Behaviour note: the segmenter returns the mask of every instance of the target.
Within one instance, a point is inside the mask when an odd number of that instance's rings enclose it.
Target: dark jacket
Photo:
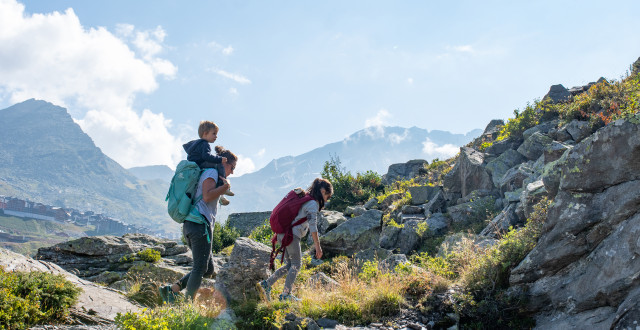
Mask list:
[[[187,160],[194,162],[201,168],[213,168],[218,167],[215,165],[222,164],[222,156],[212,155],[210,145],[206,140],[202,139],[198,139],[189,142],[183,145],[184,150],[187,154]]]

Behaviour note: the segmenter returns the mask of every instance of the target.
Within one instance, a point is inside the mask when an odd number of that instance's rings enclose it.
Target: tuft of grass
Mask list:
[[[21,329],[37,324],[65,321],[68,317],[70,308],[76,303],[81,290],[64,278],[64,276],[41,272],[6,272],[0,266],[0,328]]]

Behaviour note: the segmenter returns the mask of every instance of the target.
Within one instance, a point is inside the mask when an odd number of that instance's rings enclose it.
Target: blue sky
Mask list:
[[[261,168],[273,158],[296,155],[341,139],[365,127],[385,125],[445,130],[460,134],[484,126],[493,118],[511,118],[513,111],[544,95],[553,83],[571,87],[601,78],[619,79],[640,55],[640,37],[637,26],[638,1],[292,1],[32,1],[0,0],[0,108],[31,98],[43,99],[68,108],[71,115],[105,153],[126,167],[159,164],[173,166],[184,156],[179,145],[196,137],[197,122],[204,119],[214,120],[221,128],[218,142],[241,156],[238,175]]]

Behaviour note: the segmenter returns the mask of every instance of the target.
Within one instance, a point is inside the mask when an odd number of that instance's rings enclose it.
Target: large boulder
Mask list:
[[[534,160],[538,159],[542,154],[543,156],[544,150],[554,141],[546,135],[544,135],[539,132],[536,132],[524,140],[523,144],[516,150],[530,160]]]
[[[498,157],[488,162],[486,168],[491,174],[494,186],[499,187],[502,179],[508,170],[528,160],[520,153],[512,149],[508,149]]]
[[[484,221],[487,213],[491,211],[495,206],[495,199],[491,196],[485,196],[469,202],[459,204],[448,208],[448,213],[453,223],[464,224],[470,224]]]
[[[578,144],[568,153],[566,163],[563,164],[560,189],[581,192],[594,192],[623,182],[640,179],[640,125],[620,120],[599,130],[589,138]]]
[[[400,226],[383,226],[379,241],[379,247],[386,249],[391,249],[395,248],[400,233],[403,227]]]
[[[334,229],[321,236],[320,241],[323,251],[327,256],[338,255],[351,255],[357,252],[377,245],[379,241],[381,228],[382,212],[377,210],[368,210],[363,215],[349,219],[345,222],[339,225]]]
[[[409,254],[418,248],[423,238],[427,233],[427,223],[423,220],[409,220],[404,223],[399,235],[396,245],[400,253],[405,255]]]
[[[319,234],[324,234],[329,231],[335,228],[339,225],[347,221],[347,218],[341,212],[335,211],[322,210],[319,215],[317,225]]]
[[[458,193],[463,197],[476,189],[492,190],[494,186],[489,171],[483,166],[484,158],[484,154],[471,148],[466,147],[462,147],[457,163],[451,171],[444,177],[444,188],[453,194]]]
[[[124,275],[130,267],[136,264],[134,254],[147,249],[152,249],[160,252],[163,257],[158,267],[162,265],[175,266],[186,266],[192,259],[184,254],[190,254],[187,247],[171,240],[163,239],[144,234],[127,234],[121,237],[115,236],[101,236],[85,237],[39,249],[36,258],[41,260],[53,262],[64,269],[73,273],[84,279],[90,279],[107,271],[114,271]]]
[[[71,311],[71,316],[82,320],[86,323],[109,323],[113,322],[118,313],[137,312],[141,309],[138,305],[128,300],[122,293],[82,279],[68,272],[59,266],[53,263],[41,260],[37,260],[0,248],[0,267],[9,272],[17,271],[26,272],[32,272],[36,271],[62,275],[68,280],[76,286],[82,289],[78,301]]]
[[[271,214],[271,211],[266,211],[262,212],[257,212],[235,213],[230,214],[227,220],[227,224],[229,227],[237,229],[241,236],[247,236],[256,228],[264,224],[265,220],[269,218]]]
[[[425,185],[423,186],[417,186],[409,187],[408,190],[411,195],[411,205],[417,205],[424,204],[432,200],[436,195],[442,191],[442,187],[436,186]]]
[[[416,159],[418,160],[411,160],[406,163],[393,164],[389,166],[387,174],[382,176],[382,184],[389,185],[396,181],[407,180],[411,179],[415,177],[424,172],[428,162],[425,160]]]
[[[484,228],[480,234],[480,236],[484,236],[494,238],[500,237],[501,236],[508,232],[509,228],[512,226],[519,226],[523,224],[523,222],[516,212],[518,205],[517,203],[511,203],[504,209]]]
[[[566,131],[571,135],[572,139],[576,142],[581,142],[585,138],[592,134],[592,129],[590,123],[587,121],[583,121],[573,120],[565,126]]]
[[[428,231],[430,235],[435,236],[439,236],[443,235],[448,231],[450,219],[445,216],[444,214],[440,213],[435,213],[426,218],[426,222],[428,226]]]
[[[566,88],[561,84],[556,84],[558,85],[553,85],[551,86],[549,91],[543,98],[543,100],[547,99],[554,103],[564,102],[569,100],[571,98],[571,94],[567,88]]]
[[[622,121],[618,121],[601,129],[568,152],[566,163],[561,166],[561,183],[553,204],[549,209],[542,233],[536,246],[511,273],[510,284],[526,293],[526,310],[535,315],[538,328],[543,329],[565,325],[574,328],[625,328],[634,324],[631,316],[640,313],[638,302],[640,264],[635,260],[640,252],[638,241],[640,233],[640,170],[640,125]]]
[[[271,248],[265,245],[245,237],[241,237],[236,240],[228,262],[222,268],[216,279],[217,279],[216,286],[225,294],[226,298],[232,301],[239,301],[248,298],[257,298],[258,294],[256,287],[256,283],[268,278],[271,272],[268,270]]]

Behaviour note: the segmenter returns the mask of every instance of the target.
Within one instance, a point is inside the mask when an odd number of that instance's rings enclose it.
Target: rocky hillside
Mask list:
[[[103,153],[73,120],[66,110],[46,102],[31,99],[0,111],[0,195],[4,195],[37,201],[45,204],[105,214],[131,224],[146,225],[153,223],[162,226],[176,227],[173,221],[166,215],[164,198],[167,188],[152,181],[145,182],[137,178]]]

